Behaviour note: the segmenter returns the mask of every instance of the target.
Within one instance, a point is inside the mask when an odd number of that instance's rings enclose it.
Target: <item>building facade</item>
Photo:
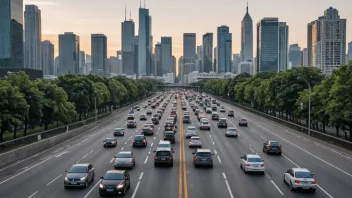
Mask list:
[[[184,33],[183,36],[183,60],[187,62],[187,61],[196,59],[196,33]]]
[[[251,75],[253,75],[254,68],[253,67],[253,63],[250,61],[242,61],[244,62],[240,62],[238,68],[238,74],[247,73]]]
[[[25,5],[24,19],[25,21],[25,36],[24,59],[24,64],[25,68],[37,69],[38,70],[43,70],[42,63],[42,45],[41,18],[41,10],[35,5]]]
[[[151,52],[152,45],[151,40],[151,17],[149,14],[149,9],[143,8],[139,8],[139,21],[138,40],[139,44],[137,45],[139,46],[138,51],[138,69],[136,72],[139,74],[136,76],[143,75],[149,75],[151,72],[151,58],[152,50]]]
[[[91,37],[91,46],[92,66],[92,73],[103,77],[107,77],[110,72],[107,70],[109,70],[107,66],[107,37],[103,34],[92,34]]]
[[[85,61],[86,57],[85,58],[85,53],[84,51],[80,51],[79,54],[79,74],[87,74]]]
[[[77,74],[79,73],[79,62],[80,42],[80,37],[71,32],[65,32],[64,34],[60,34],[59,37],[59,61],[58,76],[60,75],[64,75],[70,72],[70,73]]]
[[[302,57],[301,59],[301,49],[298,44],[292,44],[291,46],[290,44],[289,51],[289,59],[290,65],[293,69],[293,67],[298,67],[302,66],[301,61]]]
[[[241,23],[241,61],[252,61],[253,63],[253,22],[251,16],[249,15],[248,8],[248,4],[247,6],[247,10],[245,15]]]
[[[42,59],[43,75],[55,75],[56,71],[55,73],[54,56],[54,46],[50,41],[46,40],[42,42],[42,48],[41,46],[42,52]]]
[[[125,21],[121,23],[122,41],[121,39],[122,46],[122,50],[121,48],[122,54],[122,58],[121,56],[122,61],[123,73],[130,75],[134,74],[134,68],[133,70],[134,65],[133,61],[134,59],[133,55],[134,51],[134,47],[135,27],[135,23],[131,20],[125,20]]]
[[[217,54],[218,52],[217,59],[217,63],[218,73],[229,72],[231,72],[231,66],[232,46],[232,33],[229,32],[229,27],[224,25],[217,28]]]
[[[282,71],[286,71],[288,68],[288,64],[289,62],[288,57],[289,33],[289,29],[288,25],[284,22],[279,22],[279,36],[278,34],[279,40],[279,72]]]
[[[213,33],[207,33],[203,35],[203,50],[202,67],[202,71],[207,73],[213,71]]]
[[[167,73],[172,72],[172,37],[161,37],[161,60],[162,74],[163,74]]]

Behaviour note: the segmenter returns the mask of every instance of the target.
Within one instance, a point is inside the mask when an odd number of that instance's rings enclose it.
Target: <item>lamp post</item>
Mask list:
[[[296,79],[301,79],[305,81],[308,85],[309,89],[309,93],[308,95],[309,99],[308,106],[308,136],[310,136],[310,107],[311,109],[310,104],[310,102],[311,98],[310,100],[311,88],[310,84],[305,78],[299,77]]]
[[[97,94],[94,98],[95,102],[95,122],[97,122],[97,109],[96,104],[97,96],[98,96]],[[100,93],[100,95],[103,95],[103,93]]]

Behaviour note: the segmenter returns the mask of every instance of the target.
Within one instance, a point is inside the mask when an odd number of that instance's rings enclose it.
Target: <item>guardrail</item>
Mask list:
[[[263,117],[270,120],[295,130],[294,132],[300,132],[305,134],[308,135],[308,128],[282,119],[262,112],[253,109],[236,103],[232,101],[227,100],[217,96],[211,95],[213,97],[226,102],[250,112],[254,113]],[[342,139],[317,131],[310,129],[311,137],[321,140],[340,147],[350,150],[352,150],[352,142]]]

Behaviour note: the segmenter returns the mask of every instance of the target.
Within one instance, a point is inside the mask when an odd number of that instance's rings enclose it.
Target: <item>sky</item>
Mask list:
[[[41,11],[42,27],[42,39],[51,41],[55,47],[55,56],[58,56],[58,35],[67,32],[73,32],[79,36],[81,49],[91,55],[91,33],[102,33],[106,35],[108,40],[108,56],[116,56],[116,51],[121,49],[121,23],[125,18],[125,4],[127,8],[127,20],[129,17],[131,7],[131,17],[135,24],[136,35],[138,32],[138,9],[140,6],[140,0],[24,0],[24,4],[34,4],[38,6]],[[173,55],[178,59],[183,54],[183,33],[197,33],[197,45],[202,45],[202,35],[208,32],[213,32],[214,36],[214,47],[216,47],[216,29],[218,26],[225,25],[229,26],[232,33],[232,37],[233,53],[240,53],[241,23],[246,11],[247,0],[146,0],[145,3],[152,18],[152,26],[153,44],[159,43],[162,36],[171,36],[173,41],[172,45]],[[280,22],[286,22],[289,26],[289,44],[298,43],[302,48],[306,47],[307,29],[307,23],[312,21],[323,15],[325,10],[331,6],[338,9],[341,18],[347,19],[347,42],[352,41],[352,31],[348,28],[352,26],[352,14],[351,10],[352,6],[352,0],[248,0],[249,12],[253,20],[254,54],[255,56],[256,42],[256,23],[265,17],[278,17]],[[142,0],[142,7],[144,7],[144,0]]]

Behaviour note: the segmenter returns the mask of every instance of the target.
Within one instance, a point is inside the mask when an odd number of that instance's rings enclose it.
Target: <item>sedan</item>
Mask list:
[[[90,182],[94,181],[95,171],[92,165],[93,164],[76,164],[72,166],[69,171],[66,171],[67,174],[66,175],[64,179],[64,185],[66,189],[69,187],[83,187],[87,188]]]
[[[201,142],[200,137],[196,136],[192,136],[190,139],[189,144],[189,148],[196,147],[202,147],[202,143]]]
[[[225,118],[221,118],[219,119],[217,124],[218,128],[225,127],[223,128],[227,128],[227,119]]]
[[[229,118],[230,117],[234,117],[234,111],[233,110],[229,110],[228,113]]]
[[[276,141],[266,141],[263,145],[263,152],[267,153],[267,154],[271,153],[275,153],[281,155],[282,153],[282,147],[280,143]]]
[[[132,169],[135,164],[135,156],[133,152],[129,151],[121,151],[114,156],[115,160],[114,167],[115,169],[122,168],[130,168]]]
[[[146,148],[147,146],[147,138],[143,135],[136,135],[134,136],[133,145],[131,146],[136,147],[141,147],[139,146],[144,147]]]
[[[108,195],[120,195],[124,196],[126,193],[127,189],[131,188],[130,187],[130,177],[129,173],[125,170],[108,170],[104,177],[101,177],[101,180],[99,186],[99,193],[101,196]]]
[[[225,112],[226,111],[224,106],[221,106],[220,108],[220,112]]]
[[[210,130],[210,125],[208,121],[206,120],[202,120],[204,121],[201,121],[200,125],[200,129],[203,130],[203,129]]]
[[[134,120],[129,120],[127,123],[127,128],[136,128],[137,126],[137,122]]]
[[[117,143],[117,140],[114,138],[106,138],[103,143],[103,146],[106,147],[116,147]]]
[[[185,132],[186,136],[186,138],[191,138],[193,136],[197,136],[196,127],[192,126],[188,126]]]
[[[114,132],[113,133],[114,136],[119,136],[117,135],[121,136],[124,136],[124,129],[122,128],[115,128]]]
[[[237,137],[238,135],[237,129],[234,127],[230,127],[226,130],[225,135],[227,137]]]
[[[304,168],[291,168],[284,173],[284,183],[287,183],[290,187],[291,191],[298,189],[310,190],[314,193],[317,187],[317,183],[315,179],[314,178],[314,173],[311,173],[308,169]]]
[[[147,115],[150,115],[154,112],[150,109],[148,110],[147,111]]]
[[[250,172],[259,172],[263,174],[264,175],[265,168],[264,164],[264,160],[261,159],[259,155],[252,154],[248,154],[242,157],[241,158],[240,167],[242,168],[245,173]]]
[[[213,112],[212,115],[212,120],[219,120],[219,114],[215,112]]]
[[[147,120],[147,116],[145,114],[141,114],[140,116],[140,120]]]
[[[242,117],[239,121],[239,126],[244,126],[248,127],[248,123],[247,119],[243,118]]]

